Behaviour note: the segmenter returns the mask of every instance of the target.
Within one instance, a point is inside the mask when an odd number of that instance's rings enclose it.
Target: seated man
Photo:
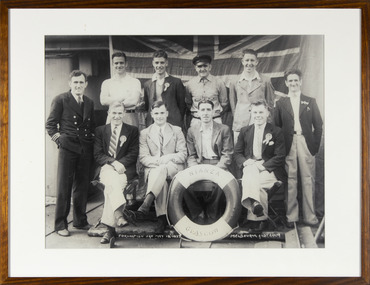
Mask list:
[[[143,203],[136,212],[133,212],[134,219],[141,220],[147,219],[151,204],[155,201],[155,206],[156,214],[160,221],[163,229],[166,223],[167,203],[167,196],[168,190],[167,179],[172,179],[179,171],[183,170],[187,155],[187,151],[185,142],[185,138],[180,127],[167,123],[168,111],[164,101],[155,101],[151,107],[151,113],[154,123],[147,128],[141,131],[140,138],[140,142],[139,159],[141,164],[145,167],[144,174],[144,178],[147,183],[147,189],[145,198]]]
[[[122,102],[114,102],[109,106],[108,114],[111,118],[111,123],[97,128],[95,132],[94,156],[98,166],[97,173],[100,177],[100,182],[105,185],[104,193],[105,199],[104,207],[101,222],[108,226],[108,231],[102,238],[101,243],[108,243],[115,234],[115,226],[121,227],[127,225],[128,223],[123,216],[123,207],[126,202],[123,193],[124,189],[129,181],[136,176],[136,163],[139,151],[139,133],[136,127],[123,123],[123,116],[125,112]]]
[[[260,232],[265,228],[268,211],[268,196],[266,190],[269,190],[278,180],[283,181],[286,176],[284,168],[285,153],[285,147],[283,134],[280,128],[276,127],[269,123],[266,123],[269,113],[267,105],[263,99],[252,104],[251,113],[254,124],[242,128],[235,147],[235,159],[239,168],[243,169],[242,186],[242,205],[249,210],[246,220],[255,221],[253,230]]]
[[[187,140],[187,146],[189,155],[187,162],[189,167],[200,164],[209,164],[217,166],[226,171],[231,162],[233,151],[233,142],[231,132],[228,126],[217,123],[213,120],[214,114],[214,105],[212,101],[206,99],[200,101],[197,107],[200,120],[200,124],[195,124],[188,129]],[[202,191],[197,193],[190,188],[184,194],[185,203],[189,210],[191,218],[194,220],[204,221],[203,218],[208,219],[208,222],[215,222],[220,216],[220,201],[222,190],[217,187],[209,191]],[[201,195],[206,208],[204,210],[197,196]]]

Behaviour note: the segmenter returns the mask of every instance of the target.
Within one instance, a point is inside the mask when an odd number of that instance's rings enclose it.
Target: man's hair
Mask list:
[[[125,108],[122,102],[119,101],[116,101],[112,102],[109,106],[108,113],[110,113],[113,108],[122,107],[124,111],[125,109]]]
[[[241,52],[243,52],[243,56],[246,54],[251,54],[255,56],[257,58],[258,58],[257,53],[255,50],[251,49],[245,49]]]
[[[269,109],[269,107],[266,101],[262,99],[256,101],[252,103],[251,104],[251,108],[255,107],[253,106],[258,106],[263,105],[268,111]]]
[[[118,52],[116,52],[112,54],[112,60],[116,57],[123,57],[125,60],[126,63],[127,59],[127,58],[125,53],[120,51]]]
[[[151,111],[156,108],[160,108],[161,106],[165,106],[166,110],[168,110],[167,105],[162,101],[155,101],[151,106]]]
[[[153,54],[153,58],[158,58],[162,57],[166,59],[167,61],[168,57],[167,53],[163,50],[157,50],[159,51],[155,51]]]
[[[198,109],[199,109],[201,104],[209,104],[213,107],[211,108],[214,109],[214,103],[210,100],[206,99],[202,99],[198,104]]]
[[[84,76],[86,83],[87,81],[87,75],[83,72],[79,70],[74,70],[70,73],[69,77],[69,81],[70,79],[71,81],[72,77],[78,77],[82,75]]]
[[[284,72],[284,80],[286,81],[288,76],[293,74],[298,75],[299,79],[302,79],[302,72],[298,69],[291,69]]]

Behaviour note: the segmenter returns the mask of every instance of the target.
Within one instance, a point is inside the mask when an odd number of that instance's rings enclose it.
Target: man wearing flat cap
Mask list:
[[[213,119],[218,123],[222,124],[221,118],[221,114],[224,108],[226,108],[228,104],[228,99],[226,87],[223,81],[210,74],[212,57],[208,55],[197,55],[192,61],[195,67],[195,69],[198,75],[189,81],[186,86],[186,96],[185,100],[187,105],[188,110],[191,116],[187,121],[187,126],[201,123],[200,122],[200,118],[198,112],[198,105],[201,100],[209,100],[213,102],[214,106],[214,115]]]

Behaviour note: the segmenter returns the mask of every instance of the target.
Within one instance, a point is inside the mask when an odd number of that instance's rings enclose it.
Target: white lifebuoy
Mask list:
[[[214,241],[222,239],[231,233],[236,226],[241,210],[241,193],[238,183],[232,174],[212,165],[204,164],[190,167],[178,173],[173,179],[171,183],[168,200],[167,215],[168,219],[178,233],[189,239],[196,241]],[[211,225],[199,225],[190,220],[185,214],[182,206],[182,202],[185,190],[194,183],[202,180],[209,180],[217,184],[223,191],[226,197],[226,208],[222,217]]]

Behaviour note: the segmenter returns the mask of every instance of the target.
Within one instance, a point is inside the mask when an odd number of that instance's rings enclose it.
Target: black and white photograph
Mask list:
[[[318,248],[325,247],[324,152],[324,49],[325,39],[323,35],[200,35],[178,36],[75,36],[45,36],[46,208],[46,248]]]
[[[37,9],[33,10],[19,9],[10,12],[9,138],[9,276],[16,277],[198,277],[238,277],[361,276],[361,120],[361,42],[358,9]]]

